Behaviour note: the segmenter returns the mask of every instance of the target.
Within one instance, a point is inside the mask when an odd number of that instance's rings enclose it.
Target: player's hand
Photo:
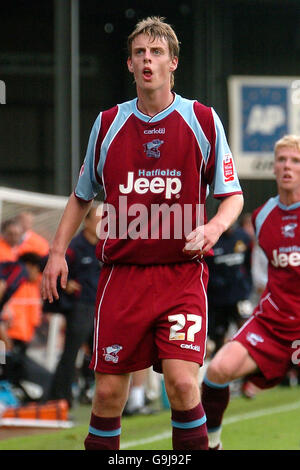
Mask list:
[[[50,254],[48,261],[43,272],[41,288],[42,300],[48,300],[51,304],[54,299],[58,301],[59,295],[57,289],[57,281],[60,275],[60,284],[63,289],[65,289],[67,285],[68,272],[68,268],[67,263],[63,255],[54,254]]]
[[[202,256],[208,253],[209,251],[215,244],[217,242],[223,231],[221,227],[217,223],[209,222],[205,225],[199,226],[189,234],[186,238],[186,243],[183,252],[190,256]]]

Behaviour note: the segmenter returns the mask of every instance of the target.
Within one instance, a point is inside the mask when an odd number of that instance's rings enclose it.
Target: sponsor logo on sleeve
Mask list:
[[[234,180],[234,170],[233,159],[231,155],[232,154],[225,154],[223,162],[223,170],[225,184],[226,183]]]
[[[79,176],[83,176],[82,175],[84,171],[84,163],[83,163],[80,169]]]

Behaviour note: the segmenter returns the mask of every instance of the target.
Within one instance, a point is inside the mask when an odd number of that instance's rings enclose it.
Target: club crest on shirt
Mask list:
[[[110,362],[116,363],[120,360],[119,359],[118,355],[119,351],[123,349],[123,347],[117,344],[114,344],[114,345],[102,348],[104,352],[103,353],[103,354],[105,361]]]
[[[249,332],[247,335],[247,341],[251,343],[254,346],[258,345],[256,344],[264,342],[264,339],[259,335],[252,332]]]
[[[287,238],[294,238],[295,236],[295,230],[298,224],[297,223],[293,223],[291,222],[281,228],[282,235]]]
[[[159,158],[160,156],[160,152],[159,147],[165,142],[159,139],[154,139],[153,141],[143,144],[144,150],[145,154],[146,152],[147,157]]]

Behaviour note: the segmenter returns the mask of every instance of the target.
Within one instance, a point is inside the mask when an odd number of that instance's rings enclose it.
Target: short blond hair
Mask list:
[[[291,134],[290,135],[286,135],[284,136],[276,142],[274,148],[274,152],[276,153],[279,148],[286,147],[291,147],[296,148],[300,153],[300,136],[299,136]]]
[[[132,51],[132,42],[137,36],[141,34],[145,34],[154,39],[164,39],[167,41],[170,55],[172,59],[179,56],[180,47],[178,39],[175,32],[171,26],[165,22],[165,18],[156,16],[152,16],[142,20],[137,23],[132,33],[128,36],[127,43],[127,48],[129,57],[131,57]],[[174,85],[174,71],[171,74],[171,89]]]

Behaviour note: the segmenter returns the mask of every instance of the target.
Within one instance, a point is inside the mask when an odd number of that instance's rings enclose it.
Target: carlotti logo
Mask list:
[[[157,129],[156,128],[152,129],[144,130],[144,134],[149,135],[161,134],[165,134],[165,128],[159,128]]]

